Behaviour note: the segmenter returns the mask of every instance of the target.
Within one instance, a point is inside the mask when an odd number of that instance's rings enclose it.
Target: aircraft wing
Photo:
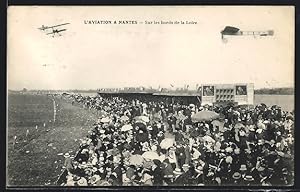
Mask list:
[[[57,32],[60,32],[68,30],[66,29],[60,29],[62,30],[57,30]]]
[[[56,32],[49,32],[51,33],[47,33],[47,35],[54,34]]]
[[[226,26],[222,32],[221,30],[222,35],[235,35],[241,30],[235,27],[227,26]]]
[[[57,33],[68,30],[66,29],[62,29],[60,30],[56,30],[49,33],[46,34],[48,35]]]
[[[37,29],[41,30],[45,30],[50,28],[48,27],[41,27]]]
[[[71,24],[69,23],[65,23],[61,24],[48,27],[49,28],[53,28],[61,26]]]

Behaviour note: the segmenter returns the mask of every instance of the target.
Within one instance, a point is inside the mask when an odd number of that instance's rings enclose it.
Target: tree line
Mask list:
[[[261,88],[263,89],[258,89],[254,91],[254,94],[267,94],[282,95],[293,95],[294,93],[294,88]]]

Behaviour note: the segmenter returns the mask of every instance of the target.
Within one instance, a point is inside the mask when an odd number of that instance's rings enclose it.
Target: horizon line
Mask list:
[[[143,86],[139,86],[135,87],[130,87],[108,88],[99,88],[83,89],[77,89],[79,88],[71,89],[32,89],[26,88],[28,92],[29,91],[99,91],[99,89],[113,89],[130,88],[140,88]],[[254,90],[267,89],[272,89],[289,88],[294,89],[294,87],[290,86],[279,86],[277,87],[266,87],[258,88],[254,88]],[[21,91],[25,88],[21,89],[7,89],[7,91]],[[180,88],[186,88],[184,87],[177,87]],[[193,89],[186,89],[189,90],[195,90]],[[163,88],[167,88],[165,87],[160,87]],[[156,88],[151,88],[154,89]],[[145,86],[144,88],[146,88]]]

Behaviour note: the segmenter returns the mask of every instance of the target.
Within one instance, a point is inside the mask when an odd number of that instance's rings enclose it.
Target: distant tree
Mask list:
[[[22,89],[23,92],[27,92],[27,89],[25,88]]]
[[[256,94],[266,94],[281,95],[293,95],[294,93],[294,89],[292,88],[264,88],[256,90],[253,92]]]

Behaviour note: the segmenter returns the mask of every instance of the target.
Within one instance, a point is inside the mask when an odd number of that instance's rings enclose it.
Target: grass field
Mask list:
[[[83,109],[78,106],[73,106],[69,103],[61,99],[55,99],[57,106],[57,112],[56,121],[53,123],[53,103],[52,99],[46,96],[38,95],[22,95],[10,94],[8,97],[8,130],[7,134],[8,138],[8,146],[7,182],[8,186],[30,186],[53,185],[62,171],[61,168],[64,160],[63,156],[58,156],[59,153],[63,153],[71,151],[74,155],[79,145],[79,139],[83,138],[91,128],[91,126],[97,119],[96,115],[90,111]],[[13,148],[14,136],[17,136],[17,142]],[[27,129],[30,132],[26,138]],[[42,126],[45,122],[46,126]],[[38,127],[36,130],[36,124]]]

